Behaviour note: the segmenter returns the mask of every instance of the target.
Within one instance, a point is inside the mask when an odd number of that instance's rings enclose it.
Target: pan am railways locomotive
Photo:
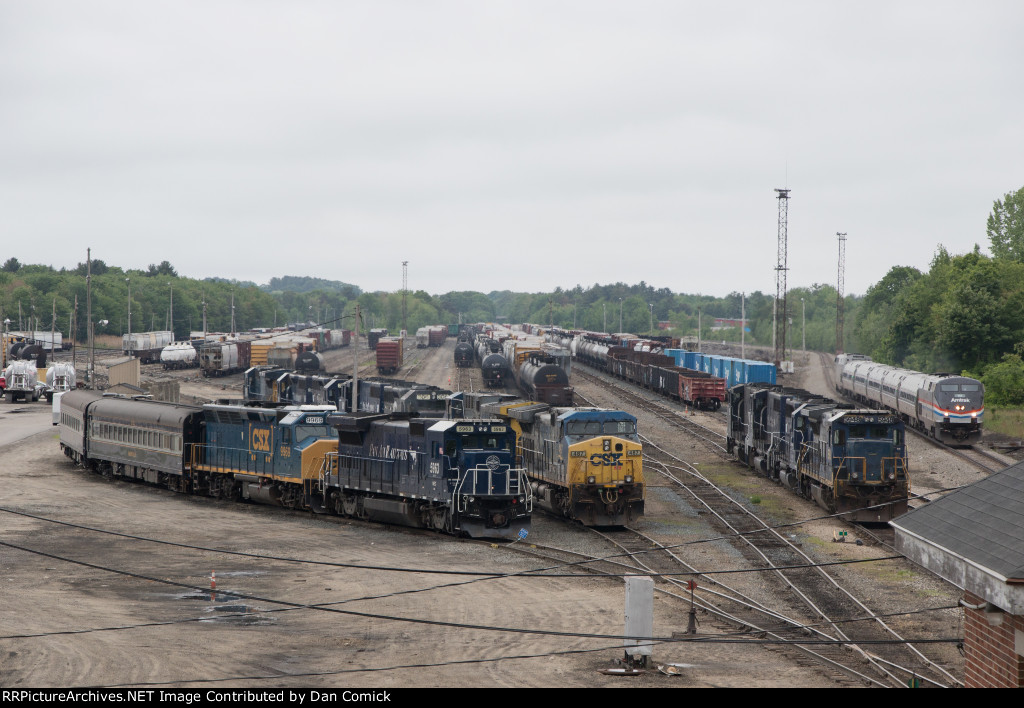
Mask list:
[[[864,356],[841,354],[835,359],[840,392],[862,402],[881,406],[897,413],[901,419],[945,444],[965,446],[980,442],[984,410],[984,385],[976,379],[946,374],[928,374],[879,364]]]
[[[736,385],[729,390],[729,414],[727,426],[727,448],[744,463],[817,503],[830,512],[843,514],[852,521],[865,522],[887,521],[907,511],[907,499],[910,489],[903,422],[889,411],[856,409],[807,392],[761,383]]]
[[[644,513],[645,484],[642,463],[642,444],[638,436],[636,417],[620,410],[556,407],[544,403],[515,399],[510,395],[480,393],[455,393],[449,402],[452,415],[495,417],[507,422],[517,435],[517,443],[537,504],[558,515],[577,520],[588,526],[620,526],[638,520]]]
[[[289,406],[270,408],[211,404],[200,407],[101,395],[90,391],[72,391],[63,396],[60,417],[60,444],[66,455],[90,468],[120,477],[140,480],[181,492],[291,507],[481,537],[512,538],[529,527],[533,499],[524,472],[513,465],[514,433],[501,421],[454,421],[385,415],[331,415],[337,411],[329,406]]]

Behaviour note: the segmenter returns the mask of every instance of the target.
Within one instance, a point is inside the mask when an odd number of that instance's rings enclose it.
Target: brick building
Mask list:
[[[1024,463],[1020,463],[956,491],[938,500],[904,515],[891,522],[896,531],[896,547],[903,554],[964,590],[961,602],[964,611],[965,687],[1024,687]]]

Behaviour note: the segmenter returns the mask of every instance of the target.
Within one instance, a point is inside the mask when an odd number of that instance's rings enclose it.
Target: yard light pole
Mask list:
[[[128,336],[128,357],[132,356],[132,343],[131,306],[131,300],[130,279],[125,277],[125,281],[128,286],[128,318],[127,322]]]
[[[620,320],[619,333],[623,332],[622,331],[623,326],[622,322],[623,304],[623,298],[619,297],[620,303]]]
[[[650,311],[650,330],[652,334],[654,333],[653,316],[653,303],[649,303]]]
[[[806,328],[805,305],[805,299],[801,296],[802,314],[802,345],[803,353],[806,354]]]

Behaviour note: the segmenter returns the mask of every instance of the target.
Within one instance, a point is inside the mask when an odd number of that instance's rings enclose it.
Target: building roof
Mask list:
[[[923,539],[984,569],[1006,581],[1024,581],[1024,463],[1019,463],[962,488],[938,500],[905,514],[892,522],[893,527]]]

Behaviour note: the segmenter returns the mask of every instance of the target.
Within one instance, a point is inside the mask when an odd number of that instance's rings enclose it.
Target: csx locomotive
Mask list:
[[[642,445],[638,436],[635,416],[619,410],[556,407],[545,403],[521,400],[507,394],[459,393],[451,396],[451,415],[470,417],[494,417],[507,422],[517,435],[517,449],[522,458],[537,504],[558,515],[577,520],[587,526],[618,526],[637,521],[644,513],[645,487],[642,460]]]
[[[887,410],[859,409],[802,391],[761,383],[735,385],[728,393],[727,449],[747,465],[834,513],[841,513],[851,520],[861,522],[884,522],[906,512],[910,486],[903,421]]]
[[[877,363],[864,356],[843,354],[835,357],[838,388],[843,394],[870,405],[880,406],[896,413],[902,420],[939,441],[951,445],[964,446],[980,442],[984,412],[984,385],[976,379],[948,374],[927,374]]]
[[[264,503],[488,538],[512,538],[529,529],[533,499],[525,473],[515,465],[515,435],[505,422],[494,420],[461,421],[411,417],[407,414],[338,414],[334,406],[256,406],[207,404],[202,407],[102,395],[89,391],[71,391],[62,397],[60,417],[60,444],[66,455],[90,468],[113,475],[152,483],[180,492]]]

